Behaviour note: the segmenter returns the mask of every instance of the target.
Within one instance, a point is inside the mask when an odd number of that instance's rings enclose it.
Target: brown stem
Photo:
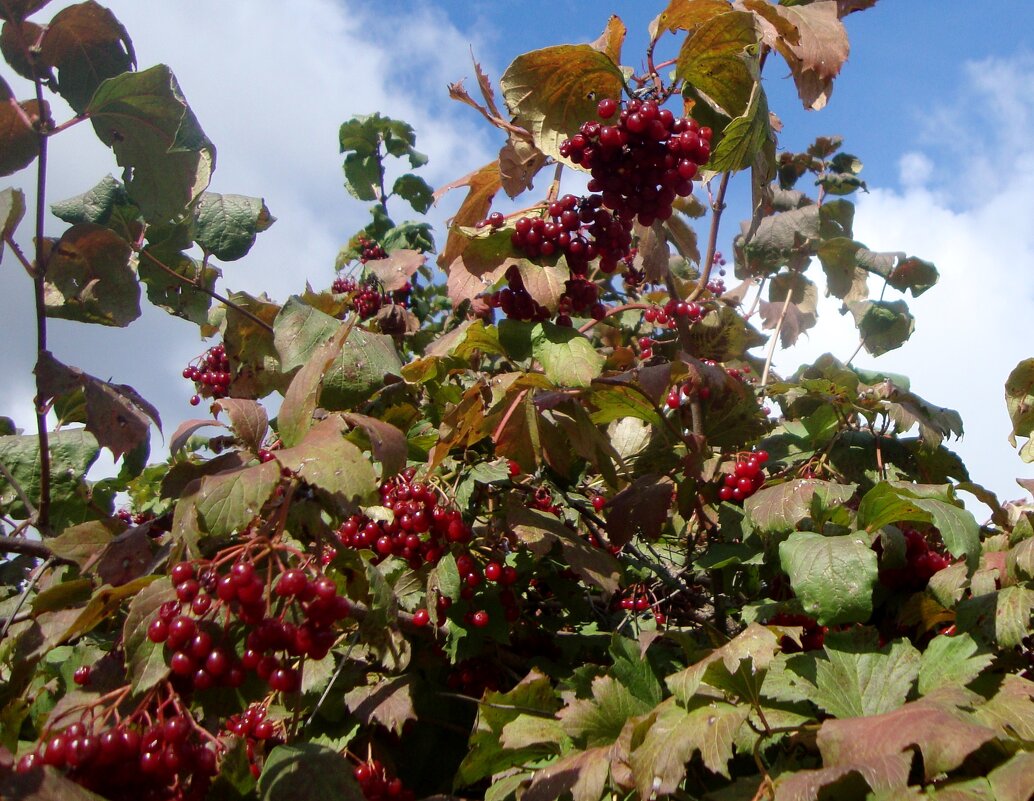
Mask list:
[[[725,207],[725,196],[732,172],[725,172],[722,176],[717,193],[712,204],[712,218],[706,255],[702,267],[701,276],[697,285],[686,301],[691,302],[700,297],[709,282],[717,245],[717,240],[721,217]]]
[[[21,264],[30,278],[33,278],[35,271],[33,266],[12,236],[9,232],[4,238],[4,242],[9,246],[17,259]]]
[[[580,333],[585,333],[591,329],[600,322],[608,317],[619,314],[625,311],[635,309],[641,309],[645,310],[654,308],[654,304],[642,303],[630,303],[608,308],[604,316],[598,320],[594,319],[590,320],[584,324],[578,329]]]
[[[140,255],[146,256],[153,263],[169,275],[192,288],[205,294],[246,317],[269,332],[273,334],[273,327],[243,307],[200,284],[193,280],[181,275],[145,250],[140,250]]]
[[[0,553],[14,553],[44,559],[49,559],[55,563],[67,561],[54,556],[49,548],[41,542],[14,536],[0,536]]]
[[[47,409],[44,404],[45,392],[41,373],[38,369],[47,351],[47,324],[45,300],[45,280],[47,268],[47,243],[44,237],[46,210],[46,190],[48,143],[48,122],[43,116],[45,108],[42,83],[36,71],[35,61],[30,52],[29,61],[33,71],[39,114],[35,127],[37,134],[39,151],[37,159],[37,188],[35,216],[35,261],[33,277],[36,320],[37,369],[36,374],[36,395],[34,400],[40,459],[40,494],[35,524],[41,532],[49,531],[49,520],[51,488],[51,460],[49,450],[49,435],[47,427]]]
[[[53,561],[48,559],[37,569],[22,592],[17,604],[11,614],[6,620],[0,633],[0,643],[5,638],[11,625],[15,622],[22,607],[30,594],[35,587],[39,579],[46,570],[53,565]]]
[[[0,461],[0,475],[10,484],[25,507],[30,517],[37,515],[37,511],[27,494],[5,465]]]

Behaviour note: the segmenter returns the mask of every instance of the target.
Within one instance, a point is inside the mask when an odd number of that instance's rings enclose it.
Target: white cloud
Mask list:
[[[1004,403],[1004,380],[1018,361],[1034,356],[1030,322],[1034,317],[1034,230],[1030,223],[1034,200],[1034,145],[1029,136],[1034,114],[1034,92],[1028,78],[1034,59],[1021,56],[967,64],[957,102],[946,108],[929,110],[929,126],[922,151],[909,152],[901,159],[901,190],[876,189],[857,198],[855,237],[874,250],[902,251],[934,262],[942,275],[939,284],[918,299],[906,298],[916,318],[916,332],[902,348],[876,359],[861,354],[854,363],[910,375],[913,390],[931,402],[958,409],[963,418],[967,435],[953,445],[969,467],[973,480],[995,490],[1003,500],[1025,496],[1013,479],[1034,476],[1034,467],[1023,464],[1006,440],[1010,426]],[[777,360],[787,370],[828,350],[845,360],[858,344],[850,321],[841,319],[831,303],[807,342]],[[870,280],[871,292],[880,289]],[[898,297],[891,289],[887,299]]]
[[[413,124],[418,146],[431,160],[419,173],[436,187],[490,160],[497,145],[474,113],[447,98],[446,83],[472,74],[468,44],[477,38],[454,27],[443,14],[430,9],[393,18],[390,27],[361,13],[357,3],[328,0],[217,2],[206,0],[108,0],[109,6],[130,33],[141,69],[163,62],[172,67],[191,107],[218,151],[213,191],[262,196],[277,220],[243,261],[224,265],[224,287],[283,298],[310,283],[317,289],[330,285],[339,246],[368,221],[366,205],[351,199],[344,188],[337,139],[338,126],[348,117],[377,111]],[[147,306],[142,317],[126,330],[50,321],[50,348],[59,359],[105,378],[132,385],[160,408],[167,434],[194,411],[185,403],[193,390],[179,373],[189,360],[204,349],[194,327]],[[32,365],[36,356],[30,283],[8,252],[0,269],[0,316],[6,329],[0,368],[8,378],[0,414],[13,415],[21,426],[32,426]],[[48,202],[84,192],[107,173],[120,174],[110,152],[97,142],[88,123],[74,127],[52,140]],[[4,182],[24,189],[32,205],[33,168]],[[431,213],[437,229],[457,197]],[[18,233],[24,248],[32,241],[28,218]],[[68,3],[54,2],[39,14],[44,20]],[[397,220],[410,217],[408,205],[391,206]],[[57,99],[54,114],[59,121],[72,115]],[[47,233],[60,234],[62,223],[51,220]],[[14,91],[29,94],[28,85],[20,81]]]

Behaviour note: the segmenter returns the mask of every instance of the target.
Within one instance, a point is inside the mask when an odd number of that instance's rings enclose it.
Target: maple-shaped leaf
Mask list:
[[[642,797],[647,798],[654,794],[665,795],[675,792],[686,774],[686,764],[694,754],[699,751],[706,769],[729,778],[728,763],[733,755],[734,735],[747,718],[751,709],[747,704],[737,705],[705,698],[698,698],[684,706],[674,698],[669,698],[658,706],[636,733],[638,742],[630,755],[630,763],[635,781]]]
[[[507,750],[501,745],[500,738],[505,727],[523,713],[538,712],[546,719],[551,719],[561,705],[547,676],[533,670],[515,687],[507,693],[490,692],[485,695],[484,702],[479,705],[476,726],[470,738],[469,750],[456,772],[456,786],[466,786],[513,767],[524,764],[530,756],[541,755],[544,749],[540,746],[530,746],[521,749]]]
[[[638,698],[627,687],[612,676],[600,676],[592,681],[592,698],[574,700],[557,713],[565,731],[576,743],[586,747],[602,746],[615,742],[629,719],[649,712],[654,707],[648,701]]]
[[[588,45],[561,45],[534,51],[518,56],[503,73],[500,83],[508,107],[519,123],[532,132],[536,146],[545,154],[560,160],[559,146],[562,141],[577,133],[582,123],[595,118],[599,101],[605,98],[620,98],[623,87],[622,72],[609,56]]]
[[[649,24],[649,34],[652,40],[656,40],[662,33],[683,30],[693,30],[711,18],[726,13],[730,12],[730,4],[725,0],[670,0],[668,6]]]
[[[1000,737],[1028,742],[1034,741],[1034,682],[1015,675],[1006,675],[994,696],[987,702],[979,706],[973,713],[976,720],[996,731]]]
[[[995,730],[972,722],[960,706],[972,702],[972,694],[953,688],[943,689],[880,715],[826,720],[817,734],[817,743],[826,767],[867,762],[876,757],[896,755],[916,747],[922,752],[924,772],[927,780],[958,768],[972,752],[996,737]]]
[[[740,634],[695,664],[666,678],[666,684],[675,696],[684,704],[689,704],[702,683],[723,690],[737,697],[750,699],[758,695],[767,666],[772,662],[778,648],[779,638],[768,628],[753,622]]]
[[[744,510],[749,520],[759,531],[788,532],[795,530],[800,523],[811,515],[814,497],[818,496],[822,504],[827,507],[845,502],[851,498],[855,491],[855,485],[830,482],[814,479],[796,479],[769,487],[763,487],[744,501]]]
[[[966,685],[975,679],[994,659],[993,654],[986,652],[968,633],[958,633],[952,636],[940,635],[930,641],[922,655],[918,679],[918,690],[921,695],[925,695],[943,686],[954,684]]]
[[[372,685],[358,687],[345,694],[345,704],[354,716],[367,725],[377,723],[400,735],[407,721],[417,719],[413,704],[413,685],[416,680],[416,674],[405,675],[389,677]]]
[[[622,749],[615,744],[573,751],[537,773],[522,797],[523,801],[553,801],[569,793],[574,801],[599,801],[603,796],[612,767],[620,758]]]
[[[898,708],[906,699],[920,671],[921,654],[906,640],[898,640],[876,651],[875,641],[867,638],[852,642],[850,638],[828,635],[823,658],[816,659],[814,666],[814,691],[811,700],[831,715],[844,718],[880,714]]]

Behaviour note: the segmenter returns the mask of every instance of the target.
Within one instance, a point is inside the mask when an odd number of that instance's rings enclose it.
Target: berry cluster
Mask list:
[[[462,545],[470,541],[472,534],[459,511],[439,505],[439,497],[429,485],[414,481],[415,469],[409,468],[401,474],[383,483],[380,488],[381,505],[394,513],[391,520],[375,519],[362,514],[355,514],[345,520],[337,530],[338,539],[342,547],[373,550],[375,564],[390,556],[395,556],[407,561],[414,570],[426,563],[433,565],[437,563],[453,543]]]
[[[688,381],[673,386],[669,391],[664,404],[671,409],[678,409],[695,396],[701,400],[707,400],[710,396],[710,388],[706,386],[698,386],[695,382]],[[643,354],[643,358],[649,357]],[[648,349],[643,348],[644,351]]]
[[[500,672],[497,665],[488,659],[476,658],[470,658],[458,662],[450,671],[446,677],[446,685],[450,690],[480,699],[486,691],[495,691],[499,689]]]
[[[215,399],[227,397],[232,378],[230,362],[226,354],[224,344],[219,344],[212,347],[186,367],[182,372],[183,377],[195,382],[196,394],[190,398],[190,404],[196,406],[200,404],[202,397],[209,397]]]
[[[615,595],[611,602],[613,608],[626,612],[634,612],[641,613],[651,610],[656,603],[651,599],[652,594],[644,584],[634,584],[622,592]],[[662,612],[654,611],[653,616],[658,625],[664,625],[668,620]]]
[[[356,766],[353,772],[354,777],[360,788],[366,801],[414,801],[415,797],[413,791],[405,787],[400,779],[396,777],[391,777],[384,765],[375,759],[371,759]]]
[[[359,234],[355,239],[355,246],[360,252],[360,262],[364,264],[369,261],[383,259],[388,255],[381,245],[363,234]]]
[[[548,217],[522,217],[517,220],[511,236],[513,247],[530,258],[549,257],[559,253],[564,255],[573,275],[587,275],[589,263],[598,257],[601,271],[608,274],[615,271],[619,262],[628,255],[632,240],[632,222],[614,217],[607,209],[602,208],[603,200],[600,194],[592,194],[582,197],[567,194],[550,202],[547,208]]]
[[[186,799],[201,799],[206,796],[211,780],[217,773],[217,753],[203,741],[194,720],[177,712],[150,724],[145,719],[124,721],[114,727],[98,731],[90,720],[76,722],[40,742],[35,750],[21,757],[16,766],[18,773],[27,773],[45,765],[65,771],[68,777],[85,788],[115,801],[143,799],[181,800]]]
[[[349,601],[337,593],[336,583],[327,576],[311,577],[297,567],[283,572],[270,594],[266,583],[253,563],[242,558],[221,576],[214,566],[199,567],[191,562],[180,562],[170,571],[178,600],[164,603],[148,626],[147,635],[152,642],[164,644],[172,673],[180,683],[199,691],[217,686],[238,687],[243,683],[246,671],[253,671],[274,691],[289,693],[300,689],[300,673],[288,662],[303,655],[317,661],[325,657],[337,638],[332,626],[349,615]],[[226,608],[247,632],[240,657],[233,646],[235,633],[228,624],[218,623]]]
[[[534,493],[527,503],[528,507],[555,515],[559,516],[562,511],[561,507],[554,503],[553,493],[547,488],[541,486],[535,489]]]
[[[369,319],[378,313],[384,306],[393,304],[407,307],[412,289],[412,285],[408,282],[401,288],[391,293],[382,292],[375,279],[371,278],[358,282],[352,278],[344,276],[338,276],[332,283],[331,292],[338,294],[348,294],[351,305],[361,319]]]
[[[909,527],[902,530],[906,544],[906,565],[899,568],[881,567],[879,571],[879,581],[891,590],[918,591],[924,588],[934,574],[949,566],[948,559],[936,551],[932,550],[925,536],[917,530]],[[879,537],[874,541],[874,547],[878,552],[882,552],[882,544]]]
[[[510,266],[505,274],[508,286],[486,296],[487,303],[494,308],[499,308],[509,317],[514,319],[539,321],[548,319],[552,316],[548,309],[534,301],[526,289],[519,271],[516,266]],[[598,299],[598,288],[596,284],[579,275],[573,275],[565,282],[565,290],[559,299],[556,322],[560,325],[572,326],[571,314],[587,314],[595,319],[602,319],[606,313],[605,307]]]
[[[722,485],[719,489],[719,498],[723,501],[741,501],[752,495],[764,485],[765,477],[762,466],[768,461],[769,456],[766,451],[761,450],[746,454],[744,458],[738,457],[733,473],[724,475]]]
[[[266,718],[266,709],[261,704],[253,704],[241,713],[230,716],[224,724],[225,731],[242,738],[246,743],[246,753],[252,775],[257,778],[261,772],[260,767],[256,760],[256,744],[279,740],[282,733],[274,722]]]
[[[613,211],[619,219],[630,222],[636,218],[642,225],[649,226],[657,219],[664,220],[670,217],[675,198],[689,196],[699,166],[707,162],[710,155],[711,130],[688,118],[679,118],[653,101],[629,100],[622,108],[615,99],[600,100],[597,111],[601,120],[617,119],[613,125],[590,120],[582,125],[578,134],[560,144],[560,154],[590,171],[589,192],[602,192],[602,205]]]
[[[819,625],[816,620],[806,615],[784,612],[779,612],[768,619],[767,625],[791,627],[803,627],[799,646],[789,635],[781,638],[780,645],[783,652],[790,653],[821,649],[824,643],[824,639],[829,627]]]

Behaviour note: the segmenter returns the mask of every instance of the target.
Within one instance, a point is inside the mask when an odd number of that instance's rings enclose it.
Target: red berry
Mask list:
[[[489,616],[487,612],[483,610],[475,611],[471,618],[471,624],[477,628],[485,628],[489,623]]]
[[[415,611],[412,618],[414,625],[420,627],[428,625],[430,618],[428,610],[423,608]]]

